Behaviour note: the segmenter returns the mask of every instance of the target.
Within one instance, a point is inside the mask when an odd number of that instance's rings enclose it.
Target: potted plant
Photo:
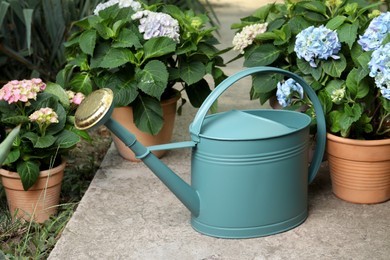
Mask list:
[[[389,152],[372,152],[372,148],[364,148],[361,157],[355,148],[344,158],[347,150],[334,149],[334,143],[358,143],[358,147],[367,144],[371,147],[379,143],[382,148],[388,151],[390,143],[389,138],[390,126],[389,73],[389,43],[390,13],[380,13],[378,8],[380,3],[371,4],[366,1],[332,1],[328,0],[306,1],[288,1],[266,5],[255,11],[253,15],[242,19],[242,23],[231,26],[240,30],[233,40],[234,49],[240,51],[239,57],[244,57],[244,65],[249,67],[265,65],[279,67],[293,72],[303,77],[317,93],[326,115],[328,133],[327,150],[334,194],[346,200],[359,203],[375,203],[390,200],[390,175],[388,171],[390,160]],[[313,116],[313,123],[315,123],[314,114],[309,100],[305,96],[300,86],[291,79],[285,79],[275,75],[253,77],[252,98],[260,98],[262,104],[275,95],[281,106],[291,109],[304,106],[306,113]],[[362,157],[374,153],[375,168],[370,159]],[[346,167],[348,159],[352,159],[351,166]],[[341,169],[334,162],[342,162]],[[381,163],[384,169],[378,168]],[[340,190],[347,187],[347,191]],[[374,172],[368,171],[374,168]]]
[[[204,76],[210,75],[216,85],[226,77],[219,67],[224,65],[221,55],[223,51],[218,50],[215,46],[218,42],[214,36],[215,27],[207,28],[207,24],[209,20],[206,15],[196,15],[190,10],[184,11],[173,5],[149,5],[136,1],[119,2],[111,0],[97,6],[93,14],[75,23],[79,30],[72,36],[66,44],[67,58],[68,62],[64,69],[59,75],[59,80],[75,91],[80,91],[86,94],[97,88],[107,87],[113,89],[116,107],[126,107],[131,106],[133,114],[133,121],[139,130],[150,135],[157,135],[165,125],[173,129],[173,123],[164,123],[161,101],[166,100],[172,97],[177,100],[181,92],[185,91],[191,104],[198,108],[212,90]],[[177,108],[173,107],[173,115]],[[115,109],[112,117],[115,118]]]
[[[13,129],[5,139],[4,142],[10,152],[6,155],[4,149],[1,155],[4,159],[0,171],[1,180],[6,192],[8,202],[11,213],[18,209],[17,216],[29,219],[32,215],[36,221],[42,222],[57,211],[55,206],[58,202],[65,161],[63,156],[80,141],[80,136],[88,138],[87,134],[73,128],[73,111],[83,98],[81,93],[66,92],[61,86],[53,83],[45,84],[39,77],[29,80],[13,80],[4,85],[0,90],[0,124],[6,129]],[[12,143],[8,142],[9,138],[14,139]],[[16,137],[14,131],[18,131]]]

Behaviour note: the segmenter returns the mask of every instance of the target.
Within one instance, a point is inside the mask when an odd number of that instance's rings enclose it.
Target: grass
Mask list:
[[[62,185],[60,203],[58,213],[43,224],[18,220],[13,221],[7,207],[6,199],[4,190],[0,183],[0,260],[7,259],[46,259],[60,237],[65,226],[71,217],[83,195],[84,195],[111,143],[111,139],[107,130],[103,126],[97,130],[90,132],[93,139],[92,143],[81,142],[67,157],[67,164]]]

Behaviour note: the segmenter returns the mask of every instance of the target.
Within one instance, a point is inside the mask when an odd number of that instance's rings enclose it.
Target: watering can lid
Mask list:
[[[244,111],[234,110],[229,111],[212,115],[206,117],[203,123],[200,136],[215,139],[238,140],[247,140],[271,138],[291,133],[294,129],[275,121],[248,113]]]

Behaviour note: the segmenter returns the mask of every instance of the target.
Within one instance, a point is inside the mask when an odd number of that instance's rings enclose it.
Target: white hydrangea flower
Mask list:
[[[233,49],[243,54],[246,47],[252,44],[257,35],[264,33],[267,29],[268,24],[267,23],[264,23],[260,24],[256,24],[245,26],[240,33],[238,33],[234,36],[233,41],[232,43],[234,47]]]
[[[141,4],[137,1],[131,0],[110,0],[104,3],[99,3],[94,10],[94,15],[98,15],[100,11],[101,11],[107,8],[116,4],[118,4],[119,8],[123,8],[130,7],[135,11],[139,11],[142,10]]]
[[[167,14],[163,13],[159,13],[146,10],[144,11],[139,11],[132,16],[132,20],[140,20],[139,31],[143,34],[145,41],[152,38],[165,36],[170,38],[178,42],[180,41],[179,38],[180,37],[179,32],[180,27],[178,21]]]

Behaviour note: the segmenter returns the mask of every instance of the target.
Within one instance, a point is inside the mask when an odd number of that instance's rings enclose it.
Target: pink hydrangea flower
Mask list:
[[[36,111],[29,116],[29,118],[31,122],[35,122],[41,125],[49,125],[53,123],[59,123],[58,116],[53,110],[53,109],[46,107],[47,108],[42,108]]]
[[[46,88],[46,84],[42,82],[42,80],[38,78],[36,78],[29,80],[23,80],[19,81],[17,80],[13,80],[9,82],[0,89],[0,99],[8,102],[9,104],[18,102],[20,101],[25,103],[32,99],[36,100],[37,93],[42,91]]]
[[[84,100],[85,96],[83,93],[79,92],[77,92],[77,93],[70,90],[69,90],[67,91],[66,91],[68,95],[69,101],[72,104],[79,105]]]

